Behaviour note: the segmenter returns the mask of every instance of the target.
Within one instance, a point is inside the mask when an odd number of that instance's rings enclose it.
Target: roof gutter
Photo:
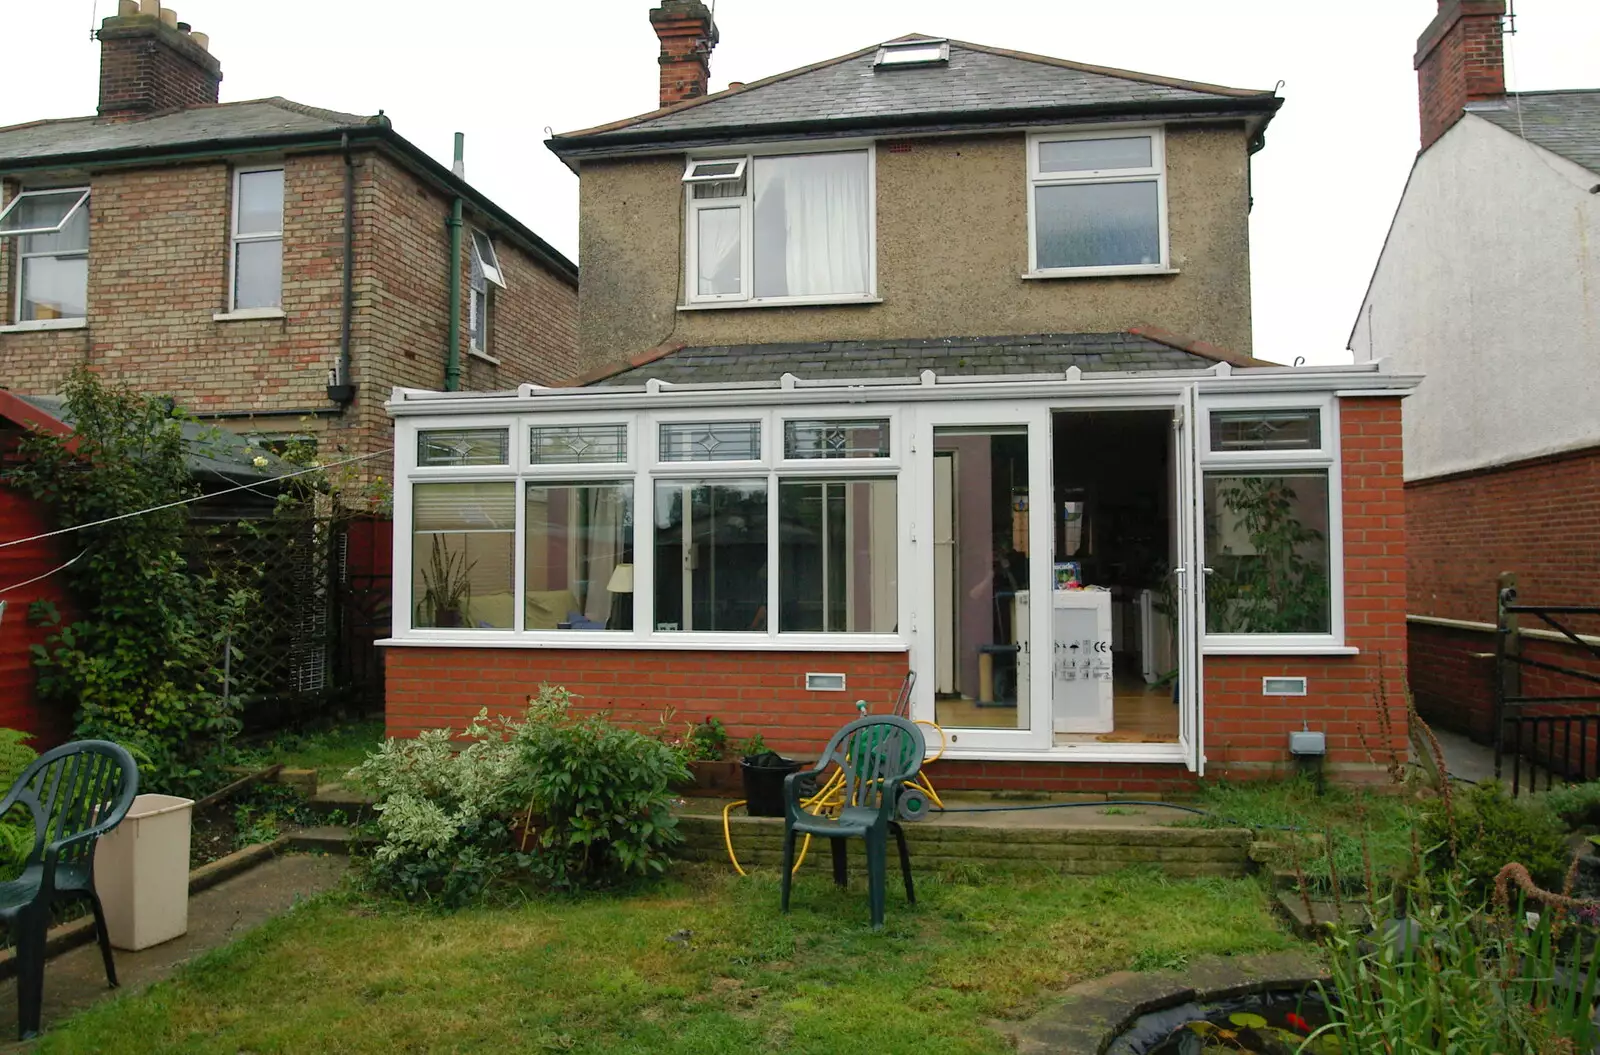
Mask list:
[[[822,121],[807,119],[770,123],[726,125],[696,129],[627,129],[574,137],[553,136],[545,143],[561,159],[588,159],[627,153],[666,152],[709,141],[817,138],[856,134],[891,136],[924,132],[995,131],[1053,121],[1129,118],[1231,118],[1256,119],[1259,123],[1252,136],[1252,151],[1260,149],[1263,129],[1285,100],[1275,94],[1227,100],[1160,100],[1117,104],[1113,107],[1093,105],[1031,107],[984,111],[936,111],[888,120],[880,115]]]
[[[368,147],[382,150],[413,174],[445,195],[462,198],[504,230],[511,241],[575,289],[578,281],[579,267],[526,226],[391,128],[385,117],[384,123],[324,132],[283,134],[215,140],[203,147],[150,148],[136,147],[55,155],[38,158],[0,159],[0,175],[67,169],[104,169],[178,163],[194,160],[219,160],[231,157],[277,151],[340,150]]]

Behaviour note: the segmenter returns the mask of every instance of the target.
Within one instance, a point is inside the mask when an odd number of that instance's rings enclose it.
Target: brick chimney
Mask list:
[[[709,84],[709,56],[718,41],[718,33],[708,8],[698,0],[662,0],[661,5],[649,12],[649,18],[660,41],[660,107],[707,95]]]
[[[102,46],[98,113],[102,116],[127,118],[174,109],[217,102],[222,75],[219,61],[209,53],[207,35],[191,32],[188,24],[179,22],[173,9],[159,7],[158,0],[120,0],[117,15],[104,19],[97,33]]]
[[[1413,66],[1418,72],[1421,146],[1425,150],[1456,123],[1467,103],[1502,99],[1506,93],[1503,60],[1502,18],[1507,10],[1505,0],[1439,0],[1438,14],[1419,38]]]

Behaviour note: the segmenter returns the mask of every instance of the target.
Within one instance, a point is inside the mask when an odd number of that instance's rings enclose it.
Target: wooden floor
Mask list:
[[[1114,728],[1112,732],[1100,734],[1055,734],[1056,744],[1092,742],[1117,743],[1176,743],[1178,738],[1178,711],[1173,702],[1171,683],[1150,687],[1137,674],[1119,675],[1114,682],[1113,710]],[[972,700],[962,697],[941,697],[936,700],[936,721],[943,728],[1021,728],[1018,710],[1012,706],[979,706]]]

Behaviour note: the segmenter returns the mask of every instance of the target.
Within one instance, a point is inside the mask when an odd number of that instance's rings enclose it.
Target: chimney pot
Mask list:
[[[658,60],[660,71],[660,106],[666,107],[685,100],[704,96],[709,91],[709,55],[718,42],[718,33],[709,9],[699,0],[662,0],[660,6],[651,10],[648,16],[662,46]]]
[[[728,86],[728,90],[743,88],[746,82],[740,81],[731,81]]]
[[[179,23],[173,9],[160,7],[152,0],[120,0],[117,9],[120,14],[104,19],[97,34],[101,47],[99,114],[105,117],[126,118],[170,110],[217,103],[222,75],[220,63],[208,52],[208,35],[194,32],[188,23]]]
[[[1419,38],[1414,63],[1418,78],[1421,147],[1425,150],[1454,125],[1469,103],[1503,99],[1505,92],[1502,19],[1506,12],[1506,0],[1440,0],[1437,14]]]

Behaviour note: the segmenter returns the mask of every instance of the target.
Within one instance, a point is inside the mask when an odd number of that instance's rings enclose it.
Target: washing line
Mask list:
[[[54,537],[139,516],[262,486],[262,482],[243,484],[228,488],[90,522],[14,540],[0,541],[0,549]],[[319,472],[392,453],[393,447],[295,471],[273,478],[273,480],[284,480],[315,472]]]
[[[71,566],[81,559],[89,552],[86,547],[67,561],[45,572],[24,581],[0,588],[0,595],[10,592],[43,580]]]

